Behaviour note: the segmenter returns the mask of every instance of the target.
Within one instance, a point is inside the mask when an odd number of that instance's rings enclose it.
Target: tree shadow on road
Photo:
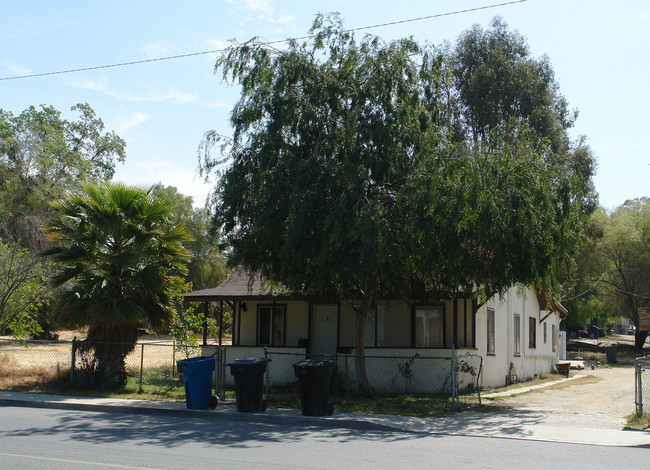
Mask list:
[[[76,441],[92,443],[118,443],[122,441],[128,441],[132,444],[163,446],[169,448],[192,443],[205,446],[256,447],[265,443],[294,442],[309,439],[338,442],[346,442],[358,440],[389,441],[419,438],[417,433],[396,430],[383,425],[368,423],[343,424],[331,421],[320,423],[280,420],[257,419],[253,417],[213,412],[209,418],[191,417],[184,415],[129,414],[100,412],[86,412],[66,410],[58,410],[55,415],[58,421],[57,425],[16,429],[0,434],[9,437],[15,437],[65,435]],[[53,411],[44,409],[43,413],[49,414]]]

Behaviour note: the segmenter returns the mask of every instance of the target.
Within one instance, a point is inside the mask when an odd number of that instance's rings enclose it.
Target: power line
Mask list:
[[[604,277],[608,272],[610,270],[606,270],[596,282],[590,287],[581,293],[572,297],[568,298],[562,298],[561,301],[564,302],[572,300],[580,297],[586,294],[592,290]]]
[[[4,81],[24,79],[66,74],[129,66],[180,59],[224,52],[225,49],[211,50],[149,59],[139,60],[110,64],[64,70],[0,78],[0,81]],[[461,10],[391,22],[349,29],[345,31],[353,32],[383,27],[420,21],[456,15],[495,8],[505,6],[527,2],[528,0],[514,0],[508,2]],[[265,44],[270,45],[284,43],[294,40],[308,39],[313,36],[309,35],[295,38],[265,42]]]
[[[616,291],[631,296],[640,298],[650,300],[650,297],[637,294],[625,291],[620,289],[616,289]]]

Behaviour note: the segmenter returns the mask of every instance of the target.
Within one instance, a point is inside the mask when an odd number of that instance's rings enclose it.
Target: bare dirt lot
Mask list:
[[[618,346],[618,365],[604,367],[605,355],[591,353],[586,351],[568,352],[568,358],[573,359],[577,356],[584,356],[586,369],[579,371],[571,371],[571,376],[581,377],[574,380],[558,382],[546,388],[496,401],[487,405],[515,409],[533,414],[541,423],[551,426],[559,426],[568,425],[587,428],[622,429],[626,422],[626,416],[635,412],[634,358],[641,354],[633,350],[635,336],[627,335],[612,335],[602,340]],[[646,344],[644,355],[650,355],[650,345]],[[593,371],[589,364],[598,364]]]
[[[547,425],[559,426],[568,425],[587,428],[622,429],[626,421],[625,417],[635,411],[634,396],[634,368],[631,364],[614,367],[590,369],[577,372],[582,377],[565,383],[560,382],[548,388],[494,402],[491,406],[514,408],[518,410],[534,413],[539,420]]]

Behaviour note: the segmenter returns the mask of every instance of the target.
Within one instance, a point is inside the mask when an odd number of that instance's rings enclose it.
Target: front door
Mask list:
[[[312,305],[312,324],[311,355],[335,355],[337,348],[338,305]]]

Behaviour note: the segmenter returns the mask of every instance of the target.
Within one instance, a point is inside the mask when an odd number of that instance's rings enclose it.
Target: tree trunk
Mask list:
[[[114,389],[121,389],[125,387],[127,383],[127,376],[125,364],[125,355],[123,352],[124,347],[120,344],[110,343],[95,343],[93,348],[97,363],[98,384],[101,388]]]
[[[640,331],[639,327],[637,326],[635,333],[635,350],[639,351],[643,351],[643,348],[649,333],[648,331]]]
[[[89,328],[87,340],[94,353],[97,363],[97,379],[99,387],[110,389],[121,389],[125,387],[127,382],[127,376],[125,364],[125,357],[134,350],[138,335],[138,325],[120,322],[116,324],[106,325],[100,323],[93,325]]]
[[[355,326],[355,368],[359,395],[368,397],[374,395],[368,379],[366,371],[365,348],[365,329],[368,316],[372,302],[372,298],[375,290],[365,291],[360,307],[355,308],[356,317]]]

